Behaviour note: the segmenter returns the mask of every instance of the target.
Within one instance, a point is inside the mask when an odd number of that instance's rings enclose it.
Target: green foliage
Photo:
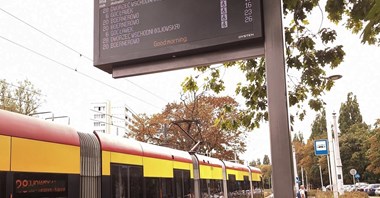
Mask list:
[[[353,33],[358,34],[360,33],[362,37],[362,43],[375,44],[380,44],[380,40],[379,36],[380,30],[380,0],[367,0],[355,1],[333,0],[328,0],[325,7],[325,11],[328,13],[328,17],[332,22],[336,23],[343,22],[346,28],[352,31]]]
[[[316,32],[312,32],[310,27],[314,21],[308,20],[309,15],[312,10],[319,6],[319,0],[302,1],[292,0],[284,0],[284,11],[285,17],[291,21],[284,29],[285,38],[286,62],[287,70],[300,74],[295,77],[289,75],[290,83],[288,89],[289,103],[290,107],[295,106],[298,110],[295,115],[291,115],[291,122],[293,122],[296,115],[302,121],[306,114],[302,104],[308,104],[310,108],[317,111],[321,110],[324,104],[322,97],[325,91],[329,91],[333,85],[333,81],[324,79],[328,67],[333,69],[339,66],[343,62],[345,54],[342,45],[335,45],[334,42],[338,36],[335,30],[321,26]],[[260,126],[260,122],[264,120],[268,120],[268,111],[265,63],[264,58],[258,58],[249,60],[228,62],[223,64],[223,67],[211,67],[203,66],[196,69],[199,73],[197,77],[204,75],[203,82],[195,82],[196,78],[190,77],[186,78],[182,85],[185,91],[198,89],[197,83],[205,85],[200,88],[204,91],[213,91],[218,94],[225,89],[222,73],[225,73],[230,67],[238,67],[245,76],[237,85],[235,89],[236,95],[242,96],[245,100],[245,108],[241,108],[240,124],[245,127],[252,129]],[[340,6],[331,4],[327,11],[335,11]],[[341,15],[345,12],[334,12]]]
[[[366,170],[367,166],[369,165],[369,161],[367,157],[366,158],[366,153],[369,148],[368,140],[369,136],[369,129],[367,125],[361,123],[359,124],[355,124],[350,127],[347,132],[342,134],[339,138],[341,158],[343,167],[344,179],[344,183],[352,183],[352,177],[349,173],[349,169],[356,169],[361,176],[362,181],[368,181],[370,174]]]
[[[359,106],[356,96],[351,92],[347,94],[347,101],[344,103],[342,103],[340,108],[339,115],[338,124],[339,122],[339,128],[340,132],[344,134],[345,133],[349,130],[351,126],[355,124],[359,124],[363,122],[362,117]]]
[[[262,179],[264,186],[264,188],[270,188],[271,179],[272,173],[272,166],[270,165],[262,164],[264,165],[260,165],[257,167],[261,170],[262,174]]]
[[[264,155],[263,161],[263,165],[270,165],[270,160],[268,155]]]
[[[257,166],[258,166],[262,165],[260,158],[258,158],[256,162]]]
[[[312,131],[310,137],[311,140],[316,140],[316,138],[314,137],[325,135],[325,136],[327,135],[326,118],[326,112],[324,108],[323,111],[316,115],[316,117],[313,122],[312,125]]]
[[[37,108],[41,106],[42,102],[41,95],[41,91],[35,88],[33,84],[29,80],[20,81],[15,85],[10,84],[5,79],[0,81],[0,109],[2,109],[28,115],[35,112]]]
[[[380,178],[380,133],[380,129],[378,124],[380,124],[380,119],[378,119],[376,123],[376,125],[375,129],[371,132],[369,140],[368,139],[369,148],[366,154],[369,160],[369,164],[367,168],[367,170],[373,173],[378,175],[378,178]]]

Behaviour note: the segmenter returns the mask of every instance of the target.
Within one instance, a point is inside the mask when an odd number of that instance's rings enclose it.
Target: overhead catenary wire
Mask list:
[[[42,34],[52,40],[58,43],[68,49],[78,54],[79,54],[80,57],[84,57],[86,59],[91,62],[93,62],[93,59],[76,50],[68,45],[62,42],[50,35],[39,29],[27,22],[23,20],[11,13],[1,8],[0,9],[0,10],[10,16],[24,24]],[[152,95],[165,102],[167,101],[167,100],[156,94],[131,81],[127,79],[125,79],[126,81],[143,90]],[[75,71],[77,70],[75,69],[74,69]]]
[[[62,42],[57,39],[56,39],[43,31],[35,27],[23,20],[7,11],[1,8],[0,9],[1,11],[12,17],[26,25],[42,34],[54,41],[60,44],[70,50],[75,52],[79,54],[85,58],[92,62],[92,59],[76,50]]]
[[[11,40],[0,35],[0,38],[9,42],[19,47],[27,50],[46,59],[51,61],[65,68],[73,71],[76,72],[81,75],[86,77],[99,83],[115,90],[126,95],[155,108],[160,109],[160,108],[148,102],[143,100],[124,91],[120,89],[108,84],[93,77],[77,70],[71,67],[56,60],[45,55],[27,47],[20,44]],[[131,108],[127,106],[131,112],[137,115]]]

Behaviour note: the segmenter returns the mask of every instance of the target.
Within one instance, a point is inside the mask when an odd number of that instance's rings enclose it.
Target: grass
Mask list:
[[[367,198],[369,197],[367,193],[361,192],[345,192],[344,195],[340,195],[339,198]],[[327,192],[317,191],[315,193],[315,198],[331,198],[333,197],[333,193],[331,191]]]

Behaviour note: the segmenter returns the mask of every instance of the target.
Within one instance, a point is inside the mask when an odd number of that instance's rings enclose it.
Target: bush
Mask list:
[[[339,196],[339,198],[367,198],[369,197],[367,193],[361,192],[345,192],[344,195]],[[329,191],[327,192],[317,191],[315,195],[316,198],[332,198],[333,196],[333,192]]]

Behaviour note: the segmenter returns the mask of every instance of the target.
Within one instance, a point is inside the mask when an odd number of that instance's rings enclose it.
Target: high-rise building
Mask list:
[[[127,135],[129,131],[128,127],[132,124],[132,113],[124,103],[118,102],[102,101],[104,102],[95,102],[91,103],[91,113],[93,124],[93,130],[97,132],[111,134],[119,136]]]

